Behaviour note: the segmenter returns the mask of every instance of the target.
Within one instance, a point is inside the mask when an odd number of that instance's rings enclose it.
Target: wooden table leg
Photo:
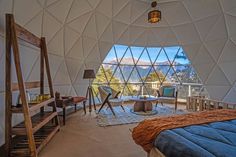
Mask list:
[[[63,125],[65,125],[66,113],[66,107],[63,107]]]
[[[86,101],[83,101],[83,108],[85,115],[86,113]]]

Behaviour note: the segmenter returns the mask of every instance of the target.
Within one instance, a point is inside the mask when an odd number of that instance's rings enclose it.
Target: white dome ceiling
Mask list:
[[[0,0],[0,28],[4,31],[4,13],[13,13],[17,22],[25,27],[39,36],[45,36],[47,41],[53,80],[56,89],[66,94],[75,95],[73,94],[85,95],[84,90],[88,83],[82,79],[82,76],[84,68],[91,68],[98,69],[109,50],[114,44],[118,44],[146,46],[157,46],[182,45],[185,51],[206,87],[211,97],[236,102],[236,73],[233,69],[236,65],[236,0],[159,0],[158,6],[162,13],[162,19],[160,23],[156,24],[147,24],[147,13],[150,9],[150,0]],[[22,43],[21,49],[22,53],[24,75],[26,80],[38,80],[39,52]],[[4,46],[0,46],[0,66],[4,65]],[[0,91],[4,91],[4,78],[1,77]],[[4,70],[1,68],[0,75],[4,77]],[[1,38],[3,44],[4,37],[1,34]]]

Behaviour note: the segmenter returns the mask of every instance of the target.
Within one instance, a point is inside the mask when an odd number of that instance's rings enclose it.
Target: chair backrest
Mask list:
[[[177,86],[173,85],[167,85],[165,86],[161,86],[159,90],[161,98],[162,97],[176,97],[177,95],[176,94],[177,90]]]
[[[108,86],[99,86],[98,88],[100,95],[100,96],[102,100],[103,101],[104,101],[109,93],[111,94],[111,97],[110,98],[114,97],[114,94],[117,94],[113,92],[115,91],[110,87]]]

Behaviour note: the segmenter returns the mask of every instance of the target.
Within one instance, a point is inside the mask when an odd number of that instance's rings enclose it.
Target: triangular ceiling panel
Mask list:
[[[204,42],[206,47],[208,51],[214,59],[216,62],[217,62],[219,58],[222,53],[222,51],[227,41],[227,39],[219,39],[221,40],[208,41]]]
[[[64,48],[63,44],[64,45],[63,39],[64,37],[63,38],[64,33],[62,28],[61,30],[57,32],[53,38],[48,42],[48,52],[56,55],[63,56],[64,56]]]
[[[86,61],[91,62],[100,62],[101,64],[100,54],[98,44],[96,44],[92,50],[91,49],[91,53],[90,51],[87,57],[86,60]]]
[[[219,65],[221,68],[223,72],[224,70],[225,75],[231,83],[232,85],[236,80],[236,70],[232,70],[235,66],[236,68],[236,61],[232,62],[228,62],[220,63]]]
[[[54,78],[59,68],[59,67],[61,64],[63,60],[63,57],[58,56],[49,54],[48,57],[49,55],[49,63],[50,67],[51,77]]]
[[[172,2],[164,4],[163,4],[161,8],[162,14],[165,15],[165,19],[167,20],[168,24],[173,25],[177,25],[181,24],[190,23],[191,21],[191,19],[187,11],[182,2]],[[178,10],[178,12],[176,15],[176,10]]]
[[[209,32],[205,39],[207,41],[211,40],[215,40],[225,38],[227,38],[228,33],[227,32],[225,21],[224,17],[223,16],[223,15],[219,17],[216,23]]]
[[[100,38],[101,41],[109,42],[113,43],[113,37],[112,24],[110,23],[104,31]]]
[[[223,86],[229,86],[230,84],[227,78],[223,72],[220,68],[221,67],[215,66],[210,75],[206,83],[207,83],[207,85]]]
[[[217,20],[218,20],[220,15],[218,14],[219,15],[215,15],[202,19],[195,22],[196,29],[197,29],[199,33],[202,40],[204,40],[209,33],[211,29],[212,29],[214,25],[216,25]]]
[[[202,64],[206,63],[210,64],[214,63],[214,61],[207,49],[206,49],[204,45],[202,45],[200,49],[199,50],[199,51],[192,61],[193,64],[200,64],[204,63]]]
[[[117,41],[126,30],[127,30],[128,26],[129,25],[119,22],[113,21],[112,27],[113,25],[113,31],[114,41]]]
[[[236,91],[234,87],[232,87],[224,98],[223,100],[224,102],[235,103],[236,101],[236,96],[235,98],[236,92]]]
[[[67,67],[65,61],[63,61],[60,66],[56,73],[55,78],[54,76],[53,81],[55,86],[58,85],[70,85],[71,83],[71,78],[69,77],[70,75],[68,74]]]
[[[221,7],[219,1],[213,0],[200,0],[194,1],[184,0],[183,2],[186,8],[190,14],[191,17],[195,20],[203,18],[217,14],[221,13]]]
[[[58,1],[52,5],[50,5],[47,9],[48,11],[62,23],[64,23],[66,18],[67,17],[72,4],[73,0],[62,0]]]
[[[236,23],[236,15],[234,16],[226,14],[225,13],[226,26],[227,24],[228,31],[228,35],[231,36],[236,36],[236,29],[235,31]]]
[[[202,43],[196,43],[192,44],[186,45],[183,47],[185,52],[186,52],[186,54],[191,61],[193,61],[195,57],[198,53],[200,48],[201,48]]]
[[[141,34],[145,32],[145,29],[143,27],[135,26],[130,26],[130,42],[132,43],[136,42],[134,41],[141,36]]]
[[[223,99],[229,91],[231,87],[229,86],[209,86],[207,85],[206,87],[208,92],[211,93],[211,99],[218,100],[223,100]]]
[[[100,36],[102,35],[109,24],[110,23],[110,19],[106,16],[103,15],[99,13],[97,13],[95,14],[96,20],[96,24],[97,28],[98,38],[102,37]],[[113,33],[111,32],[110,32],[111,34]]]
[[[194,25],[192,24],[183,24],[185,25],[181,25],[173,27],[172,28],[173,32],[174,31],[179,42],[181,44],[186,45],[184,44],[196,43],[200,42],[200,38],[196,29]]]
[[[131,23],[135,21],[138,17],[142,16],[148,9],[149,8],[149,4],[145,2],[139,1],[132,1],[131,4],[131,18],[130,16]],[[144,9],[145,8],[147,9]]]
[[[129,3],[128,2],[116,16],[115,14],[114,20],[124,23],[129,24],[131,19],[131,4]]]
[[[97,39],[97,28],[96,30],[97,25],[96,27],[95,15],[93,14],[90,18],[87,24],[86,25],[86,26],[83,32],[83,35],[89,37],[96,39]]]
[[[38,2],[35,0],[22,0],[20,1],[14,1],[14,5],[16,6],[13,13],[18,16],[15,16],[15,19],[19,24],[24,25],[30,20],[38,14],[42,9]],[[29,6],[30,3],[30,8]]]
[[[36,36],[41,37],[42,29],[42,28],[43,12],[43,11],[41,12],[30,21],[24,26],[25,28],[31,32],[33,32]]]
[[[125,0],[113,0],[113,7],[112,5],[113,11],[113,16],[117,15],[122,9],[123,8],[127,5],[128,2],[129,4],[129,1]]]
[[[46,42],[50,41],[56,33],[60,30],[61,26],[61,24],[54,18],[49,14],[46,12],[44,12],[43,25],[43,34],[42,34],[45,38],[46,36]]]
[[[30,73],[32,69],[32,68],[36,62],[38,57],[39,57],[40,52],[34,49],[28,48],[30,47],[23,46],[19,46],[20,58],[21,66],[22,70],[22,74],[25,81],[26,80],[30,74]],[[16,81],[16,74],[15,65],[16,64],[12,65],[13,71],[12,69],[13,75],[12,77],[14,81]],[[29,59],[24,59],[26,58],[31,58]]]
[[[67,54],[66,53],[66,57],[75,58],[82,60],[84,59],[83,47],[82,42],[82,37],[78,39]]]
[[[99,49],[101,57],[102,62],[103,61],[107,55],[107,51],[108,53],[111,48],[112,48],[113,44],[108,42],[99,41],[98,45],[99,43]]]
[[[112,17],[112,0],[100,0],[100,2],[97,7],[96,10],[103,14],[104,15],[109,16],[107,17]]]
[[[67,26],[66,28],[65,26],[64,32],[65,30],[64,34],[65,33],[64,39],[65,49],[65,54],[67,54],[71,49],[78,39],[79,39],[80,35],[80,34],[75,31]]]
[[[92,13],[93,12],[89,12],[85,14],[84,14],[81,16],[75,19],[69,23],[69,26],[78,32],[81,33],[83,32],[87,24],[91,17]]]
[[[92,7],[95,8],[97,7],[101,0],[87,0]]]
[[[61,0],[47,0],[46,3],[47,6],[53,5],[55,3]]]
[[[72,82],[72,84],[75,80],[80,68],[83,63],[79,60],[73,59],[66,59],[66,63],[68,70],[69,75]]]
[[[224,47],[223,52],[222,50],[222,54],[219,60],[219,62],[226,62],[235,61],[236,59],[236,52],[235,54],[236,45],[230,40],[228,40]]]
[[[72,4],[72,6],[70,10],[66,21],[69,22],[77,18],[82,15],[91,11],[92,9],[88,1],[86,0],[74,0]]]
[[[83,48],[84,55],[86,58],[89,53],[94,47],[97,42],[97,40],[87,37],[83,37],[83,42],[82,40]]]

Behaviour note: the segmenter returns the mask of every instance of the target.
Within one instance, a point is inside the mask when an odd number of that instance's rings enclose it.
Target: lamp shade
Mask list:
[[[91,79],[96,78],[95,75],[94,70],[92,69],[86,69],[84,70],[83,79]]]
[[[160,21],[161,19],[161,12],[158,10],[153,10],[149,12],[148,15],[148,22],[151,23],[156,23]]]

